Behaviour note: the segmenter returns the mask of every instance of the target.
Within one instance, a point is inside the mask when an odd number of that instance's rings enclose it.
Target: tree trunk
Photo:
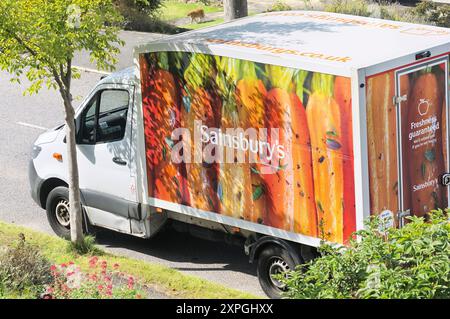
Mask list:
[[[68,172],[69,193],[71,241],[75,243],[80,243],[83,239],[82,218],[83,218],[80,198],[79,183],[79,176],[77,159],[75,134],[76,132],[74,116],[75,114],[70,97],[70,93],[65,92],[65,95],[61,92],[63,95],[65,109],[66,135],[67,150]]]
[[[223,1],[224,11],[224,15],[225,21],[231,21],[231,20],[247,16],[248,15],[248,11],[247,0],[225,0]]]

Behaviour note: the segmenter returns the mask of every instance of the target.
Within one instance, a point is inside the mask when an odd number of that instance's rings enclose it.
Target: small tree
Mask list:
[[[80,199],[78,171],[76,149],[74,111],[71,90],[71,80],[80,76],[79,72],[72,66],[72,60],[76,51],[85,50],[90,53],[91,60],[95,62],[100,69],[112,70],[116,61],[115,57],[119,50],[118,46],[124,44],[118,37],[118,25],[121,20],[111,0],[0,0],[0,68],[9,72],[13,76],[12,81],[19,81],[23,74],[32,83],[24,94],[33,94],[38,92],[44,85],[50,88],[58,89],[63,101],[65,113],[70,214],[71,241],[79,243],[83,240],[82,223],[82,213]]]
[[[247,16],[248,14],[248,9],[247,0],[225,0],[223,1],[224,11],[225,21],[231,21],[231,20]]]

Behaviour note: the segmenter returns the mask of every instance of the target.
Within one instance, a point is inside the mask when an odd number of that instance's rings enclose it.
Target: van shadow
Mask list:
[[[179,263],[184,265],[170,265],[170,267],[181,271],[235,271],[254,276],[256,277],[256,266],[249,263],[248,258],[245,254],[242,247],[234,246],[221,242],[215,242],[197,238],[187,233],[180,233],[169,227],[167,227],[150,239],[143,239],[103,229],[96,234],[96,242],[109,248],[118,248],[125,249],[142,254],[174,263]],[[191,266],[186,264],[194,264]]]

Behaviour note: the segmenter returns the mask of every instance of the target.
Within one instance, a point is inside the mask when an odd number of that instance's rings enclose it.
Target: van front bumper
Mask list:
[[[38,175],[35,168],[34,163],[32,159],[30,159],[28,167],[28,174],[29,182],[30,186],[31,196],[36,203],[40,206],[42,207],[40,200],[40,189],[43,182],[43,181]]]

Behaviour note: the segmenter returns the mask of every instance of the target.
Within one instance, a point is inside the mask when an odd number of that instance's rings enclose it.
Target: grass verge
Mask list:
[[[162,5],[159,11],[158,17],[162,20],[167,21],[171,21],[176,20],[182,18],[186,18],[188,13],[196,9],[203,9],[206,14],[214,12],[219,12],[223,10],[221,7],[212,5],[206,5],[199,3],[184,3],[177,0],[167,0],[163,1]]]
[[[196,277],[183,274],[180,272],[170,268],[126,257],[118,256],[102,251],[101,258],[110,264],[119,263],[121,270],[138,278],[144,283],[152,286],[157,290],[167,295],[177,298],[196,298],[219,299],[238,298],[236,299],[258,298],[248,293],[228,288],[218,284]],[[67,249],[68,243],[62,239],[23,227],[0,222],[0,247],[9,245],[18,239],[19,234],[23,234],[27,242],[37,246],[41,251],[43,255],[50,259],[51,262],[60,264],[72,261],[78,265],[83,269],[88,269],[89,255],[79,255]]]

